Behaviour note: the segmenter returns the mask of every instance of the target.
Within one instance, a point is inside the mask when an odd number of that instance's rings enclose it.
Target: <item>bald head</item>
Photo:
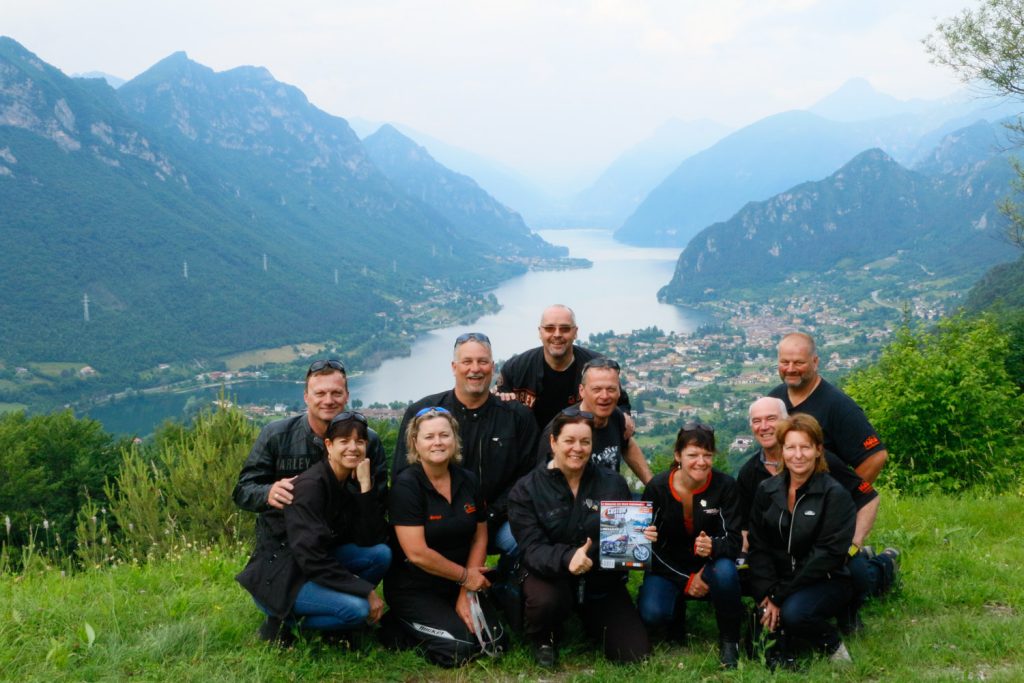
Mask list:
[[[818,377],[818,369],[819,361],[816,351],[816,346],[813,338],[804,333],[794,332],[783,337],[778,346],[778,371],[781,379],[790,391],[800,393],[811,390],[816,384]]]
[[[557,370],[563,370],[572,364],[574,358],[572,348],[577,335],[576,319],[573,310],[564,305],[558,304],[547,307],[543,312],[538,329],[545,360],[550,367]]]
[[[778,422],[787,418],[788,414],[785,404],[781,399],[770,397],[762,397],[752,403],[748,411],[750,427],[756,440],[767,453],[772,454],[778,447],[776,435],[776,426]]]

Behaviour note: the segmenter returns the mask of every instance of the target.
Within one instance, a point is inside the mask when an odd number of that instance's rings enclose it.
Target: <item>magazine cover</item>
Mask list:
[[[601,569],[614,569],[641,570],[650,568],[652,553],[651,543],[643,534],[643,530],[652,524],[653,510],[651,501],[600,501],[600,539],[599,560]]]

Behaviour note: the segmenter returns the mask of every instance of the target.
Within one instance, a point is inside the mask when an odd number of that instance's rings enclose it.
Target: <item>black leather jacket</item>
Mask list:
[[[778,606],[795,591],[821,581],[849,578],[846,564],[855,529],[856,510],[850,494],[828,474],[815,474],[797,491],[793,512],[788,511],[787,497],[790,474],[786,472],[764,481],[756,492],[749,522],[749,561],[754,598],[759,602],[767,595]]]
[[[236,578],[259,602],[280,618],[285,618],[291,610],[298,592],[305,582],[314,581],[323,587],[363,597],[367,596],[374,586],[346,569],[331,555],[335,548],[347,542],[367,546],[386,542],[387,534],[384,505],[377,490],[361,493],[355,481],[338,482],[326,459],[322,460],[294,479],[294,502],[281,510],[273,509],[262,516],[266,524],[266,533],[262,535],[246,567]]]
[[[267,504],[268,492],[275,481],[300,474],[316,463],[326,458],[326,450],[323,440],[312,431],[305,413],[273,422],[264,427],[257,438],[240,472],[233,494],[233,500],[239,508],[256,513],[266,513],[275,509]],[[368,430],[367,456],[372,464],[374,488],[379,498],[386,499],[387,485],[387,463],[385,454],[379,438],[373,430]],[[262,514],[257,523],[257,539],[266,533],[266,524]]]

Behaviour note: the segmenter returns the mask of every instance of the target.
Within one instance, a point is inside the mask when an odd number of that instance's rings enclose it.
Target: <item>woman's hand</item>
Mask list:
[[[687,584],[686,593],[692,597],[698,598],[702,598],[708,595],[710,589],[708,585],[703,579],[703,567],[695,574],[693,574]]]
[[[353,473],[354,478],[356,478],[360,486],[360,491],[367,494],[372,488],[372,484],[371,463],[369,459],[364,457],[357,465]]]
[[[378,622],[382,615],[384,607],[384,602],[378,595],[374,589],[366,596],[369,603],[369,613],[367,619],[367,623],[373,624]]]
[[[713,546],[712,543],[712,539],[702,530],[694,542],[694,553],[696,556],[706,558],[711,556]]]
[[[763,626],[770,631],[775,631],[779,625],[781,617],[781,609],[773,603],[767,596],[761,603],[762,612],[760,621]]]
[[[466,580],[463,584],[463,589],[475,591],[481,590],[491,587],[490,581],[484,576],[483,571],[489,569],[485,567],[480,568],[476,567],[469,567],[467,570]]]
[[[455,610],[457,614],[462,620],[470,631],[475,633],[467,592],[466,588],[462,588],[459,593],[455,606]]]
[[[569,570],[572,575],[581,575],[587,572],[592,568],[593,564],[592,560],[587,556],[592,544],[592,539],[588,537],[584,544],[577,549],[570,560],[569,565]]]
[[[657,530],[655,526],[652,525],[647,527],[643,530],[643,534],[646,539],[652,543],[657,542],[658,535],[657,534]]]

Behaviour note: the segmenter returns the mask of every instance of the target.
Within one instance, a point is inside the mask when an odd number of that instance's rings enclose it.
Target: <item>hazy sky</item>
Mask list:
[[[502,2],[293,0],[287,3],[208,0],[153,2],[146,0],[0,0],[0,30],[67,73],[101,71],[129,79],[176,50],[218,71],[241,65],[265,65],[277,79],[299,86],[315,105],[335,115],[400,122],[548,181],[595,172],[669,118],[709,118],[737,127],[782,110],[807,107],[852,77],[866,77],[877,89],[903,99],[943,97],[960,87],[949,72],[929,63],[920,42],[940,19],[977,3],[966,0],[728,0],[620,1],[506,0]]]

